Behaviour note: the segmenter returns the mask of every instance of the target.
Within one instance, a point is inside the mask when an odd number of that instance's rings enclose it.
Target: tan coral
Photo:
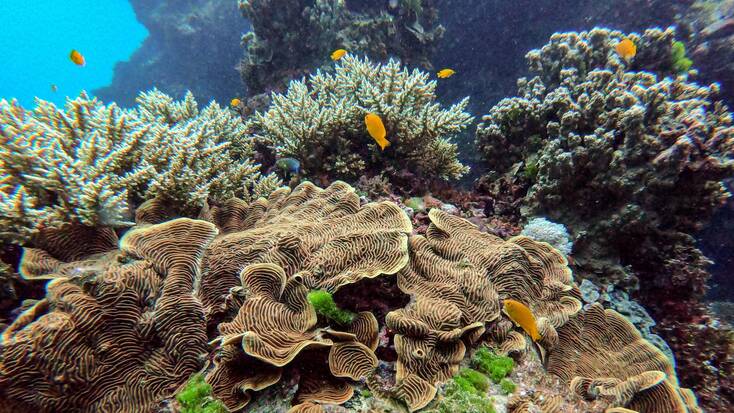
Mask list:
[[[202,307],[193,294],[204,249],[218,232],[211,223],[186,219],[179,219],[168,223],[132,230],[120,241],[121,262],[113,263],[94,277],[81,280],[58,278],[48,283],[46,297],[15,320],[2,335],[3,378],[0,382],[2,403],[16,404],[41,412],[71,411],[88,412],[136,412],[154,410],[161,399],[168,397],[195,372],[201,369],[208,347]]]
[[[560,326],[581,308],[578,291],[575,287],[565,257],[547,244],[537,242],[525,237],[515,237],[506,242],[498,237],[479,231],[476,226],[465,220],[433,208],[429,213],[431,223],[424,236],[413,236],[409,243],[411,260],[408,265],[398,273],[398,287],[415,298],[413,305],[407,309],[394,311],[386,317],[386,325],[396,332],[395,348],[398,355],[396,379],[398,386],[404,378],[414,375],[432,385],[449,379],[456,372],[465,352],[465,342],[475,343],[489,325],[493,334],[501,336],[501,352],[524,352],[528,346],[527,338],[500,317],[501,299],[511,298],[528,303],[538,320],[539,328],[544,334],[541,346],[551,346],[557,342],[556,326]],[[421,386],[424,391],[436,391],[426,386]]]
[[[343,285],[384,274],[394,274],[408,262],[407,241],[412,225],[403,211],[394,204],[386,202],[369,204],[360,208],[358,198],[352,187],[342,182],[336,182],[323,190],[307,182],[291,191],[287,189],[275,191],[267,200],[261,199],[248,205],[238,201],[231,201],[223,207],[211,209],[212,220],[227,232],[213,243],[206,256],[201,295],[203,302],[213,317],[227,310],[227,300],[236,300],[230,294],[232,288],[239,287],[239,272],[249,264],[264,262],[276,264],[283,268],[287,277],[292,277],[298,272],[307,288],[334,291]]]
[[[644,339],[636,328],[624,317],[610,309],[605,310],[599,304],[595,304],[558,329],[558,344],[551,350],[548,360],[548,371],[556,375],[569,384],[572,391],[586,398],[602,398],[622,407],[645,413],[680,412],[699,411],[694,399],[688,397],[688,392],[679,388],[673,366],[663,353]]]

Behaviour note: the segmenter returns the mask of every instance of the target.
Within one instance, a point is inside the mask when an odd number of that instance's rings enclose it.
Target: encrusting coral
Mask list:
[[[118,227],[131,225],[131,211],[143,201],[158,198],[175,206],[179,214],[195,215],[207,200],[218,201],[237,196],[247,199],[267,194],[280,184],[274,176],[262,177],[257,164],[252,162],[253,149],[239,118],[230,111],[212,103],[201,111],[190,93],[179,103],[155,89],[139,95],[137,108],[125,110],[113,104],[107,105],[83,93],[60,109],[50,102],[39,100],[34,110],[23,109],[17,102],[0,101],[0,222],[3,229],[0,240],[26,244],[43,229],[73,225]]]
[[[573,356],[582,363],[593,365],[590,360],[612,360],[607,369],[550,370],[566,381],[577,376],[597,380],[612,376],[620,380],[620,404],[633,403],[641,413],[659,412],[667,399],[645,396],[662,372],[673,390],[695,408],[695,400],[688,391],[680,389],[666,359],[618,316],[608,329],[613,341],[580,346],[578,340],[594,341],[595,310],[580,312],[580,296],[563,255],[546,244],[520,236],[505,240],[482,232],[467,221],[434,208],[428,212],[431,223],[424,236],[414,235],[407,215],[394,202],[361,203],[353,188],[340,181],[323,190],[306,181],[295,189],[283,188],[250,203],[235,198],[205,211],[199,220],[181,218],[158,224],[141,224],[122,237],[119,248],[96,257],[81,257],[73,265],[84,265],[89,269],[70,275],[57,274],[49,283],[47,297],[22,314],[1,336],[0,406],[44,411],[149,411],[170,400],[194,373],[203,374],[213,393],[230,410],[239,410],[277,385],[293,389],[289,397],[292,412],[322,412],[331,404],[351,403],[355,387],[367,385],[370,390],[359,397],[379,398],[400,409],[414,411],[429,405],[444,382],[456,383],[441,390],[442,397],[455,399],[453,406],[474,406],[491,412],[494,401],[483,397],[491,383],[485,372],[500,380],[509,370],[507,357],[488,357],[482,348],[475,355],[477,371],[459,368],[469,349],[484,341],[497,349],[511,348],[514,357],[531,356],[526,336],[500,313],[501,299],[510,298],[527,303],[536,316],[542,339],[536,344],[552,366]],[[378,279],[396,284],[412,301],[404,308],[396,308],[378,319],[371,311],[356,311],[352,322],[336,323],[319,315],[307,295],[315,289],[337,293]],[[348,295],[333,294],[334,306],[350,312],[356,305]],[[622,372],[636,372],[637,366],[651,366],[643,376],[628,380]],[[377,291],[374,300],[394,301],[395,290]],[[398,356],[394,369],[377,355],[392,352]],[[628,330],[617,335],[618,325]],[[201,392],[209,388],[199,381]]]
[[[384,171],[398,172],[405,170],[429,180],[459,178],[469,170],[457,160],[457,147],[451,140],[469,125],[473,117],[464,111],[468,100],[464,100],[446,109],[442,109],[435,96],[436,81],[430,81],[427,73],[416,70],[412,72],[393,59],[385,64],[376,64],[367,59],[346,56],[337,63],[334,73],[318,71],[306,80],[291,81],[286,94],[273,94],[271,107],[265,112],[256,114],[247,122],[254,138],[264,143],[279,157],[293,157],[300,160],[304,173],[309,177],[355,178],[361,175],[378,175]],[[380,116],[385,126],[390,144],[383,152],[366,131],[364,119],[369,112]]]

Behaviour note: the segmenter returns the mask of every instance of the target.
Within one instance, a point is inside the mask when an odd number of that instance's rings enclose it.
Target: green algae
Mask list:
[[[511,394],[515,392],[517,386],[516,385],[513,381],[507,378],[502,378],[499,384],[501,390],[505,395]]]
[[[462,368],[457,376],[455,376],[445,385],[443,397],[438,400],[433,407],[424,411],[427,413],[450,413],[465,412],[488,413],[495,413],[493,399],[488,397],[486,393],[491,384],[490,380],[487,376],[476,370],[469,368]]]
[[[339,308],[334,301],[332,296],[329,292],[321,290],[315,290],[310,292],[309,292],[307,297],[309,301],[314,307],[316,313],[339,325],[349,325],[354,319],[356,314]]]
[[[685,73],[690,69],[693,63],[691,59],[687,57],[684,43],[680,41],[676,41],[672,44],[671,53],[671,63],[672,67],[675,72],[680,74]]]
[[[512,358],[498,355],[493,352],[488,348],[483,346],[476,351],[471,360],[471,366],[478,371],[487,375],[496,383],[498,383],[510,373],[514,366],[514,362]]]
[[[181,406],[181,413],[226,413],[227,409],[222,402],[214,398],[211,394],[212,389],[210,384],[207,384],[202,374],[195,374],[189,380],[183,389],[176,395],[176,399]]]

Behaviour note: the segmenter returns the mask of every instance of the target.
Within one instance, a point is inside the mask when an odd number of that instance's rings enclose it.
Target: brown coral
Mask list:
[[[283,268],[288,279],[298,272],[306,288],[335,291],[343,285],[384,274],[394,274],[408,262],[407,239],[412,227],[405,213],[392,203],[384,202],[359,206],[359,200],[352,187],[342,182],[336,182],[323,190],[306,181],[291,192],[286,188],[274,192],[268,200],[260,199],[250,204],[235,200],[211,211],[212,219],[226,233],[213,243],[205,258],[205,271],[202,278],[202,301],[213,316],[227,309],[227,303],[238,300],[231,293],[230,289],[239,287],[239,272],[249,264],[265,262],[276,264]]]
[[[559,343],[551,351],[548,361],[548,371],[568,383],[573,392],[590,399],[602,398],[622,407],[645,413],[654,412],[680,412],[699,411],[688,390],[679,388],[673,367],[667,357],[659,350],[643,338],[637,329],[625,318],[613,310],[605,310],[599,304],[595,304],[558,329]]]
[[[104,271],[83,280],[56,278],[48,284],[46,297],[20,316],[2,335],[2,376],[0,386],[2,402],[42,412],[72,411],[87,412],[136,412],[153,410],[161,399],[169,396],[193,373],[202,367],[202,357],[207,351],[203,309],[193,293],[203,252],[218,231],[211,223],[186,219],[179,219],[163,224],[132,230],[120,242],[121,253],[117,262],[111,264]]]
[[[555,328],[559,327],[581,308],[565,258],[547,244],[538,243],[525,237],[515,237],[508,241],[480,231],[472,224],[465,220],[433,208],[429,213],[431,221],[425,237],[415,235],[409,242],[411,258],[408,266],[398,273],[398,285],[405,292],[415,296],[415,302],[410,307],[392,312],[386,318],[386,325],[396,332],[395,346],[398,356],[396,379],[399,387],[402,380],[412,375],[414,382],[426,381],[419,386],[411,385],[410,389],[419,389],[425,393],[419,396],[414,391],[406,393],[410,398],[408,402],[411,409],[418,409],[430,394],[435,394],[434,384],[448,380],[457,371],[466,349],[464,342],[475,343],[485,330],[485,325],[497,322],[500,318],[501,299],[512,298],[528,303],[538,318],[541,331],[545,333],[544,345],[554,345],[556,337]],[[510,331],[512,324],[502,323],[502,339],[506,341],[506,351],[525,350],[526,340],[520,333]]]

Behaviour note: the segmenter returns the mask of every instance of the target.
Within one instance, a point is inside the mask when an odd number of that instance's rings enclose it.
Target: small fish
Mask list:
[[[437,73],[437,77],[442,79],[451,77],[452,76],[456,73],[453,69],[447,68],[441,70]]]
[[[536,320],[531,310],[521,302],[510,299],[506,299],[503,303],[503,311],[514,323],[522,328],[532,339],[535,342],[539,341],[541,337],[538,331]]]
[[[347,54],[347,51],[344,49],[338,49],[334,51],[330,56],[333,61],[337,61]]]
[[[241,100],[238,98],[233,98],[230,103],[231,106],[234,107],[239,107],[241,103]]]
[[[300,163],[297,159],[288,157],[289,158],[282,158],[277,160],[275,165],[282,171],[287,174],[298,174],[300,171]]]
[[[74,49],[70,53],[70,60],[77,65],[80,66],[84,67],[86,65],[86,61],[83,55],[78,51]]]
[[[368,113],[365,117],[365,124],[369,135],[373,138],[383,151],[386,147],[390,145],[390,142],[386,140],[386,130],[383,123],[381,118],[377,115],[372,113]]]
[[[57,85],[53,84],[51,84],[50,87],[51,91],[54,92],[54,93],[58,91],[58,89]]]
[[[629,39],[625,38],[618,43],[615,47],[617,54],[624,59],[629,62],[636,54],[637,48],[634,42]]]
[[[388,3],[388,7],[391,9],[396,9],[398,6],[398,0],[389,0]]]

